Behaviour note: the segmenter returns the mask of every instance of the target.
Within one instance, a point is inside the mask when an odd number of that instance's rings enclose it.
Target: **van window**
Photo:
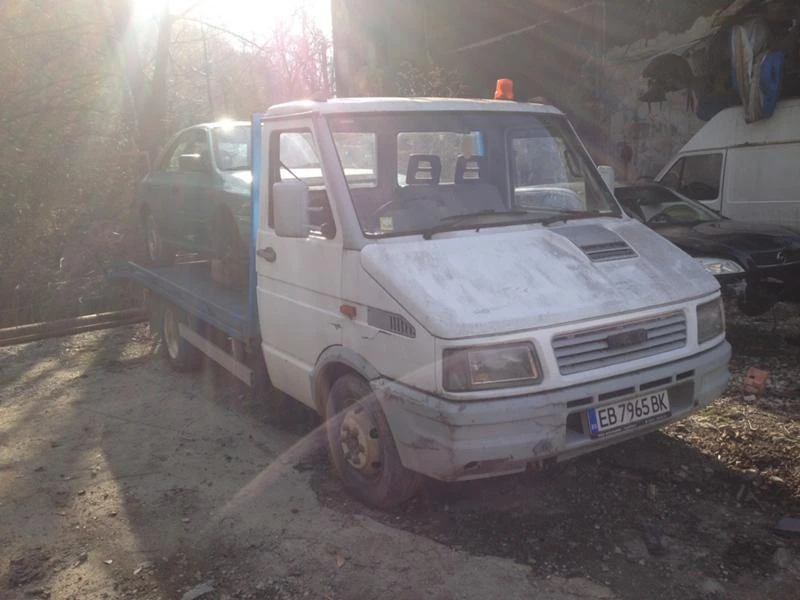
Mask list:
[[[587,201],[586,185],[584,175],[579,162],[568,147],[564,139],[554,137],[544,129],[513,132],[511,136],[511,172],[514,189],[515,206],[521,208],[549,208],[567,210],[603,209],[602,203],[598,205],[594,197]]]
[[[377,149],[376,134],[368,132],[335,132],[334,140],[345,175],[347,182],[351,188],[371,188],[377,186]]]
[[[661,179],[660,183],[694,200],[703,201],[715,200],[719,197],[722,163],[722,153],[717,153],[686,156],[678,160]]]
[[[310,233],[332,239],[335,235],[336,228],[328,197],[318,151],[312,134],[309,130],[283,131],[273,134],[271,154],[274,158],[273,171],[273,182],[298,180],[307,184],[310,190],[309,199],[310,204],[309,209]],[[273,203],[269,203],[269,226],[274,227]]]
[[[350,196],[363,232],[368,236],[432,235],[431,231],[510,226],[517,224],[548,221],[560,215],[569,215],[573,218],[590,218],[596,215],[619,217],[622,212],[565,120],[553,115],[458,111],[433,113],[410,111],[403,114],[363,115],[329,120],[339,154],[343,155],[342,133],[359,133],[358,143],[369,151],[362,154],[367,160],[352,163],[341,157],[346,176],[349,166],[371,171],[372,145],[376,146],[381,171],[372,187],[360,185],[351,177],[347,176]],[[575,215],[586,209],[593,212]]]
[[[458,160],[460,156],[482,156],[482,137],[480,132],[455,132],[439,131],[437,132],[401,132],[397,134],[397,182],[400,187],[408,186],[407,175],[411,156],[437,156],[441,169],[436,181],[441,184],[455,184]]]

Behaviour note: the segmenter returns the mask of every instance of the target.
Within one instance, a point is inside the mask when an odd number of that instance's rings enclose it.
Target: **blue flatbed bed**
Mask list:
[[[137,282],[158,296],[181,308],[198,319],[211,325],[236,340],[248,342],[259,335],[257,320],[253,317],[255,311],[251,312],[250,299],[247,288],[239,290],[227,289],[212,281],[209,261],[194,261],[162,267],[146,267],[130,261],[114,275]]]

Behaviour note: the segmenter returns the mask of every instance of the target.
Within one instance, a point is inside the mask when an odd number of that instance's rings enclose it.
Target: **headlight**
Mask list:
[[[700,257],[696,257],[696,260],[710,273],[715,276],[722,275],[745,273],[744,269],[736,261],[722,258]]]
[[[445,349],[443,357],[443,383],[446,390],[453,392],[462,392],[489,389],[519,387],[535,384],[541,381],[541,373],[533,346],[527,343],[522,344],[484,347]]]
[[[725,319],[723,305],[721,297],[712,301],[698,305],[697,310],[698,343],[701,344],[714,338],[725,332]]]

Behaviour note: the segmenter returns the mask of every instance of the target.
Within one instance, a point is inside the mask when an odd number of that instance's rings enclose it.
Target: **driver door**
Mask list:
[[[328,195],[328,178],[317,151],[313,123],[309,118],[265,122],[262,134],[263,157],[261,166],[263,175],[260,201],[260,219],[256,251],[257,297],[263,352],[271,381],[276,387],[313,408],[310,375],[320,354],[328,347],[342,344],[343,315],[340,311],[343,247],[341,226],[333,203]],[[276,234],[271,203],[272,186],[281,181],[300,179],[310,187],[309,232],[305,238],[286,238]]]

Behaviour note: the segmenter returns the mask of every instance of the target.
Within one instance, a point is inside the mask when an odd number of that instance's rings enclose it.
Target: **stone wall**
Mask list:
[[[641,75],[644,68],[654,56],[667,52],[681,53],[690,44],[707,36],[713,31],[713,18],[700,18],[688,31],[676,35],[663,33],[650,41],[641,40],[629,46],[613,48],[607,53],[605,71],[608,85],[603,95],[609,143],[614,150],[624,141],[633,149],[633,158],[628,169],[627,180],[634,181],[641,176],[654,176],[684,144],[703,126],[704,122],[696,117],[689,103],[689,92],[683,91],[668,93],[666,102],[649,105],[637,99],[646,90],[646,81]],[[624,176],[622,163],[618,159],[614,161],[621,180]]]

